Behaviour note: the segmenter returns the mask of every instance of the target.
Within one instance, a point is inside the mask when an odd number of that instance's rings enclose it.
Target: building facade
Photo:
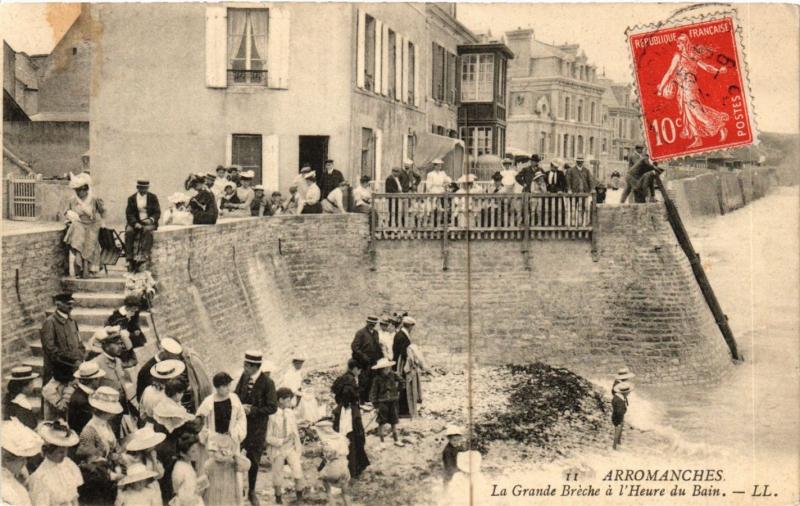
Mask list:
[[[92,41],[88,82],[92,178],[116,219],[139,178],[150,178],[153,190],[162,196],[182,189],[188,173],[213,171],[218,164],[237,164],[256,172],[256,180],[270,190],[286,191],[305,162],[320,170],[325,159],[331,158],[351,183],[366,174],[379,181],[408,157],[422,167],[436,157],[445,157],[453,171],[460,170],[462,143],[452,137],[457,128],[456,101],[434,94],[433,80],[435,47],[455,55],[459,44],[476,42],[475,36],[455,19],[454,6],[431,4],[343,4],[268,3],[262,4],[93,4],[86,9],[74,39]]]
[[[532,29],[520,29],[506,33],[507,43],[515,55],[509,66],[510,108],[506,146],[527,153],[537,153],[544,159],[557,157],[570,160],[583,155],[599,177],[603,177],[604,167],[609,158],[612,139],[614,135],[603,99],[606,88],[598,77],[597,67],[588,60],[577,44],[553,45],[536,40]]]
[[[607,113],[607,124],[612,128],[613,134],[607,163],[607,167],[612,170],[622,171],[627,169],[627,160],[635,145],[644,143],[641,127],[641,116],[638,108],[635,104],[632,97],[632,85],[617,83],[604,78],[599,81],[605,86],[605,92],[603,96],[603,103]]]

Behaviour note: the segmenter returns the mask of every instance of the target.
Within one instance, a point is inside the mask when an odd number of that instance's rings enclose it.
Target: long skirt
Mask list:
[[[209,485],[204,495],[204,501],[207,506],[232,506],[241,504],[241,491],[237,482],[236,470],[232,457],[238,452],[234,440],[229,436],[216,433],[208,436],[210,440],[214,436],[217,451],[209,451],[209,456],[206,464],[206,468]],[[227,453],[229,457],[218,461],[221,451]]]
[[[418,372],[415,369],[403,375],[404,381],[401,387],[399,402],[399,415],[414,418],[417,414],[418,404],[422,402],[421,389]]]
[[[349,442],[348,463],[348,468],[352,478],[356,478],[371,464],[365,450],[365,435],[363,423],[360,412],[360,408],[356,405],[351,411],[352,415],[352,431],[346,434]],[[333,411],[334,419],[334,430],[338,431],[339,427],[342,406],[338,405]]]
[[[92,223],[84,223],[79,221],[75,221],[70,224],[67,230],[63,241],[73,250],[81,255],[82,259],[96,266],[99,266],[101,251],[99,240],[100,223],[96,221]]]

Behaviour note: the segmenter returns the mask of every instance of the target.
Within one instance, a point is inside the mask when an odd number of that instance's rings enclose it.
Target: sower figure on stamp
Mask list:
[[[149,191],[150,182],[146,180],[138,180],[136,186],[137,192],[128,198],[126,210],[125,252],[129,272],[135,272],[135,263],[149,262],[153,243],[153,233],[158,227],[158,223],[161,213],[159,202],[157,196]]]
[[[383,357],[378,333],[375,327],[378,322],[378,318],[374,316],[368,316],[364,327],[357,332],[351,345],[352,356],[358,363],[361,370],[359,378],[359,383],[360,399],[362,403],[369,402],[369,394],[373,375],[371,367],[377,363],[379,359]]]
[[[275,383],[261,371],[263,356],[261,351],[254,350],[245,352],[244,363],[244,370],[236,385],[235,393],[240,399],[247,418],[247,434],[241,445],[251,463],[248,473],[248,498],[254,506],[259,504],[255,491],[260,459],[266,448],[266,434],[269,417],[276,412],[278,407]]]

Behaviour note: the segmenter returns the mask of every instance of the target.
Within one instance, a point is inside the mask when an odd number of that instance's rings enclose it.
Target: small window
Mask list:
[[[228,11],[228,84],[247,85],[266,85],[266,74],[268,9],[242,9],[232,8]]]
[[[491,102],[493,97],[494,55],[490,54],[474,54],[462,56],[461,73],[461,102]]]
[[[255,174],[253,184],[260,184],[262,180],[262,136],[250,134],[232,134],[232,142],[231,161],[233,165],[239,165],[244,170],[252,170]]]
[[[415,51],[415,47],[412,42],[408,42],[408,79],[407,83],[408,95],[407,103],[411,105],[415,105],[415,74],[416,70]]]
[[[365,19],[365,54],[364,77],[364,87],[368,90],[374,90],[376,85],[375,80],[375,62],[376,40],[376,19],[366,14]]]
[[[396,66],[397,58],[397,38],[396,33],[392,30],[388,30],[388,96],[393,99],[396,97],[396,82],[397,70]]]
[[[571,115],[570,112],[570,108],[571,104],[570,101],[570,97],[565,97],[564,104],[564,119],[569,120]]]
[[[77,47],[73,47],[72,49],[72,53],[73,55],[77,55],[78,51],[78,48]]]

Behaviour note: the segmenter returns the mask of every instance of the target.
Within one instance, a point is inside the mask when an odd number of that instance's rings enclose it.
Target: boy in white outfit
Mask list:
[[[283,472],[285,463],[289,465],[295,484],[295,489],[298,500],[302,500],[305,487],[305,483],[301,463],[302,445],[297,425],[292,407],[294,395],[290,389],[284,387],[277,389],[278,411],[269,417],[266,436],[267,448],[267,454],[271,464],[272,482],[275,490],[276,504],[282,504],[282,493],[284,486]]]

